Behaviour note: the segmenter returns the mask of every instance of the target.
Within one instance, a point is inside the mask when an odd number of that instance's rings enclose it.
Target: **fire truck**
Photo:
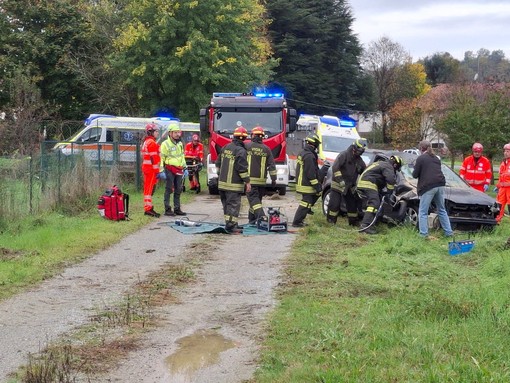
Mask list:
[[[287,135],[295,130],[297,118],[296,110],[288,107],[283,93],[214,93],[208,107],[200,109],[200,126],[202,133],[209,133],[209,153],[207,157],[207,181],[210,194],[218,194],[218,184],[215,161],[222,148],[232,141],[234,129],[242,125],[249,132],[256,126],[260,126],[264,129],[265,135],[263,142],[271,149],[276,163],[277,175],[276,188],[280,195],[285,195],[289,180],[289,159],[287,155]],[[271,181],[268,176],[267,184],[271,186]]]

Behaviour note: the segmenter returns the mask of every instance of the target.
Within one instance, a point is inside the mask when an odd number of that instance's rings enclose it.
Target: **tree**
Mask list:
[[[275,69],[275,79],[284,86],[289,96],[299,109],[306,109],[307,113],[322,114],[339,114],[344,110],[370,105],[371,88],[370,84],[360,71],[359,58],[361,54],[361,48],[357,38],[352,32],[351,28],[353,20],[350,9],[344,0],[296,0],[290,6],[287,0],[267,0],[268,17],[272,20],[269,29],[275,57],[279,62],[279,66]]]
[[[115,51],[111,61],[113,68],[123,75],[125,88],[136,93],[140,106],[147,111],[153,112],[160,109],[177,110],[181,119],[197,120],[199,108],[205,104],[214,91],[247,91],[256,84],[267,82],[276,63],[270,59],[271,51],[269,42],[265,36],[266,24],[263,6],[250,0],[241,0],[234,2],[223,0],[169,2],[156,0],[138,1],[132,0],[126,9],[127,22],[122,28],[121,35],[114,41]]]
[[[398,76],[399,68],[405,64],[411,62],[411,57],[400,44],[392,41],[387,37],[383,37],[378,40],[370,43],[367,49],[363,54],[363,68],[373,77],[378,97],[378,108],[381,113],[382,119],[382,128],[383,140],[386,144],[389,140],[389,136],[387,131],[388,121],[388,112],[398,98],[392,90],[398,89]]]
[[[389,118],[391,122],[391,126],[389,134],[394,148],[403,149],[406,147],[413,147],[424,138],[422,134],[422,122],[424,118],[424,113],[418,106],[418,99],[403,99],[395,103],[388,113]]]
[[[448,52],[444,53],[436,53],[432,56],[428,56],[423,59],[423,64],[427,77],[427,83],[433,86],[444,83],[454,83],[459,82],[462,77],[460,61],[451,56]]]

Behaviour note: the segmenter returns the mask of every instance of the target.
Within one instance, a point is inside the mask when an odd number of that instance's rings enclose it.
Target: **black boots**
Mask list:
[[[375,223],[376,222],[373,222],[375,218],[375,214],[370,212],[365,212],[363,219],[360,226],[360,232],[367,234],[376,234]]]

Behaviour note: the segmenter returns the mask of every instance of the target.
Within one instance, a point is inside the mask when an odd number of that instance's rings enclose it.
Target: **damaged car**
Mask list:
[[[453,229],[465,231],[475,231],[494,228],[497,224],[496,218],[499,213],[499,206],[494,198],[469,186],[462,178],[449,167],[443,163],[442,168],[446,180],[445,205]],[[380,212],[380,220],[387,223],[394,224],[406,223],[418,227],[418,220],[419,198],[417,194],[417,179],[412,178],[412,173],[417,156],[411,153],[367,149],[362,157],[367,165],[379,161],[388,161],[391,155],[399,155],[405,163],[397,174],[397,183],[395,187],[395,192],[390,201],[385,201]],[[323,204],[323,213],[327,215],[327,208],[329,201],[332,176],[332,172],[330,167],[323,182],[322,198]],[[429,221],[432,227],[438,228],[439,224],[435,207],[432,203],[429,213]],[[341,202],[341,215],[346,215],[345,202]],[[360,215],[363,214],[360,206]]]

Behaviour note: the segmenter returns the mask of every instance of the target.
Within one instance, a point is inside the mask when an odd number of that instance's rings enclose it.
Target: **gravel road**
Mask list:
[[[191,243],[198,242],[204,245],[196,247],[207,254],[197,273],[196,281],[177,291],[176,302],[159,307],[157,314],[162,319],[154,329],[145,333],[138,348],[121,361],[117,367],[104,375],[93,377],[90,382],[241,382],[250,378],[256,368],[257,344],[261,337],[264,319],[275,303],[273,292],[279,282],[282,262],[288,253],[296,233],[259,235],[198,234],[185,236],[165,224],[171,217],[162,217],[104,251],[99,252],[80,264],[70,267],[56,277],[46,281],[36,288],[0,303],[0,382],[6,382],[10,373],[26,362],[28,353],[36,353],[49,343],[65,338],[66,334],[87,323],[99,308],[120,300],[138,282],[170,263],[180,264],[185,258],[186,249]],[[218,197],[201,193],[192,204],[183,207],[191,220],[222,222],[221,204]],[[298,203],[292,192],[284,196],[267,197],[263,206],[282,206],[291,220]],[[248,215],[243,207],[242,218]]]

